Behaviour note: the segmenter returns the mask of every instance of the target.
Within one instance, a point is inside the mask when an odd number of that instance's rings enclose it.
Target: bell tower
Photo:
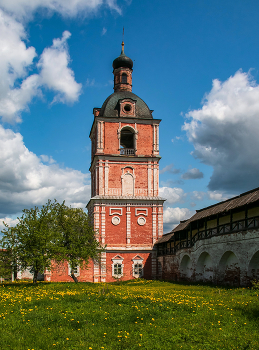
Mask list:
[[[94,119],[90,134],[92,145],[92,151],[90,171],[91,175],[91,198],[87,207],[97,233],[97,239],[106,247],[100,262],[95,262],[92,268],[93,282],[111,282],[116,278],[129,279],[141,277],[148,278],[156,278],[156,256],[152,246],[163,233],[163,199],[159,197],[159,140],[159,124],[161,120],[153,118],[152,112],[144,101],[132,92],[132,83],[133,61],[124,54],[124,45],[122,41],[122,50],[120,56],[113,61],[114,91],[104,102],[101,108],[93,108]]]

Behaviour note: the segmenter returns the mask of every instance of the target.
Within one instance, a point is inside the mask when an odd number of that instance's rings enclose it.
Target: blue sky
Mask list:
[[[188,217],[196,210],[259,186],[258,176],[259,166],[258,152],[259,142],[259,92],[258,81],[259,59],[259,19],[259,1],[232,1],[121,0],[0,0],[0,74],[1,78],[0,91],[0,219],[12,225],[23,209],[46,203],[47,199],[57,199],[73,206],[84,207],[90,198],[90,146],[89,133],[93,118],[92,107],[100,107],[107,96],[113,92],[112,60],[120,54],[123,26],[125,30],[125,52],[133,61],[133,92],[140,96],[154,112],[154,117],[162,120],[160,128],[160,180],[161,196],[167,198],[164,219],[166,233],[180,221]]]

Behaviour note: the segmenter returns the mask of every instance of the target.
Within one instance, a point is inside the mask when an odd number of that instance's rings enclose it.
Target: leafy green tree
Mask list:
[[[6,225],[6,229],[3,230],[3,237],[1,241],[1,246],[12,254],[13,258],[19,269],[24,270],[29,268],[31,273],[33,273],[33,282],[36,283],[38,274],[43,273],[45,269],[51,267],[51,260],[55,258],[56,251],[55,250],[56,239],[55,230],[55,218],[53,214],[56,202],[52,203],[49,200],[48,203],[40,208],[36,207],[29,209],[23,209],[23,215],[18,219],[19,221],[15,227],[10,227]]]
[[[16,251],[17,240],[16,231],[14,227],[8,227],[8,225],[4,223],[6,229],[1,232],[5,232],[4,236],[2,240],[2,245],[4,249],[0,249],[0,270],[1,276],[5,277],[4,278],[8,276],[13,275],[16,280],[17,274],[17,249]]]
[[[11,280],[13,272],[15,275],[16,269],[16,265],[12,266],[12,258],[9,251],[5,249],[0,249],[0,277],[2,282],[2,279],[7,280]]]
[[[86,267],[89,259],[98,259],[102,249],[95,237],[95,233],[90,222],[88,215],[81,209],[73,208],[66,206],[64,201],[61,205],[55,201],[52,204],[49,199],[48,203],[40,208],[36,207],[29,209],[24,209],[23,214],[18,220],[18,224],[14,227],[10,227],[5,224],[5,229],[2,231],[3,237],[0,244],[10,256],[11,266],[14,273],[17,266],[22,270],[29,268],[31,273],[33,273],[33,282],[37,283],[37,277],[39,273],[44,273],[45,269],[51,269],[53,260],[58,263],[67,261],[71,268],[71,276],[77,283],[77,279],[74,272],[77,266]]]
[[[94,259],[99,260],[100,254],[103,249],[100,244],[96,239],[96,235],[88,216],[81,208],[74,208],[68,207],[63,203],[57,206],[56,224],[59,230],[59,260],[68,261],[70,268],[71,277],[76,282],[78,282],[74,272],[78,266],[86,268],[88,263],[89,259]]]

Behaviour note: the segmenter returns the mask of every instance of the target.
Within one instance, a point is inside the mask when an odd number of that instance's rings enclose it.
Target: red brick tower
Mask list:
[[[135,277],[156,278],[156,257],[152,249],[154,244],[163,232],[163,199],[159,197],[159,124],[161,120],[153,119],[152,112],[148,107],[145,102],[132,92],[132,73],[133,63],[131,59],[124,54],[124,43],[122,43],[122,51],[120,56],[113,61],[114,87],[114,93],[107,98],[103,104],[102,108],[93,108],[94,120],[90,134],[92,143],[91,172],[91,198],[87,206],[89,214],[93,219],[94,227],[98,234],[98,238],[102,244],[106,246],[106,251],[102,255],[101,262],[93,265],[93,281],[111,282],[116,278],[131,279]]]

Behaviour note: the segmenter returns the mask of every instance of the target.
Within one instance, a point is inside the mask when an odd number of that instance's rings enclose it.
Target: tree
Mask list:
[[[9,229],[8,225],[4,223],[4,224],[7,229],[4,236],[2,240],[4,242],[3,247],[4,245],[4,249],[1,249],[0,256],[0,272],[3,277],[12,275],[16,280],[17,274],[17,252],[15,248],[17,241],[15,228],[11,227]]]
[[[6,229],[3,230],[3,237],[1,241],[1,246],[11,253],[18,268],[22,270],[29,268],[31,273],[33,273],[33,283],[37,283],[37,277],[40,272],[43,273],[45,269],[51,267],[51,260],[55,258],[55,247],[56,241],[55,236],[55,229],[53,211],[57,203],[55,202],[48,201],[48,203],[40,208],[36,207],[29,209],[23,209],[23,215],[18,219],[19,221],[15,227],[10,227],[6,225]]]
[[[64,201],[61,205],[55,200],[52,204],[50,200],[40,208],[36,207],[29,209],[24,209],[23,214],[15,227],[10,227],[5,223],[6,228],[2,231],[3,237],[0,244],[12,258],[12,268],[14,272],[16,266],[22,270],[29,268],[33,275],[33,283],[37,282],[38,273],[44,273],[45,269],[52,269],[52,261],[61,262],[68,261],[71,268],[71,277],[77,282],[74,272],[77,266],[83,267],[87,265],[89,258],[98,259],[99,253],[103,250],[95,237],[95,233],[90,222],[88,215],[81,209],[72,208],[65,205]]]
[[[74,272],[78,266],[83,267],[87,267],[89,259],[99,259],[100,254],[103,249],[100,244],[96,239],[96,234],[88,216],[81,208],[74,208],[68,207],[63,203],[57,206],[56,224],[59,230],[59,236],[58,240],[59,244],[59,261],[69,261],[71,277],[76,282],[78,282]]]
[[[0,275],[1,281],[2,283],[2,279],[7,280],[11,280],[13,273],[15,276],[15,266],[12,266],[12,258],[9,251],[5,249],[0,249]]]

